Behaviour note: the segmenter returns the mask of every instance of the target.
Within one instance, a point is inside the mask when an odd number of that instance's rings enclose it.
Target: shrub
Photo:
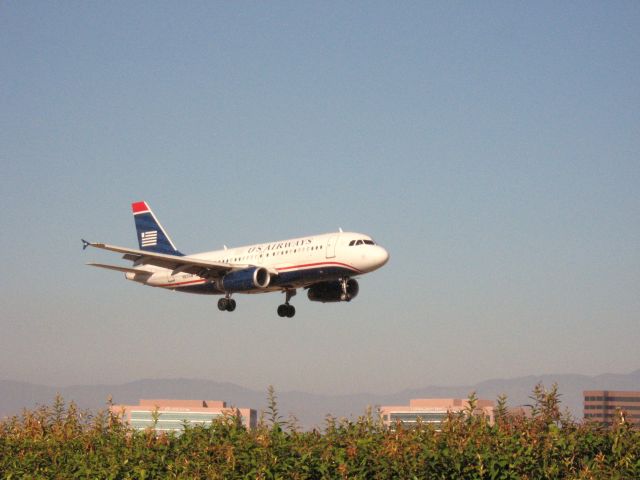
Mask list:
[[[94,413],[83,411],[57,397],[52,406],[43,406],[0,422],[0,478],[76,478],[137,479],[157,478],[346,479],[426,478],[431,479],[635,479],[640,478],[640,433],[621,418],[611,430],[586,422],[578,422],[560,413],[557,386],[547,391],[539,384],[533,391],[534,414],[531,418],[507,415],[505,396],[499,399],[495,425],[490,424],[486,418],[469,415],[449,415],[440,432],[425,423],[406,429],[400,423],[394,428],[384,428],[378,415],[370,410],[355,421],[339,420],[329,416],[322,430],[301,431],[294,420],[284,422],[278,413],[275,393],[270,389],[267,421],[262,420],[255,430],[247,430],[236,416],[226,416],[207,426],[186,427],[182,435],[159,434],[152,430],[134,431],[108,410]]]

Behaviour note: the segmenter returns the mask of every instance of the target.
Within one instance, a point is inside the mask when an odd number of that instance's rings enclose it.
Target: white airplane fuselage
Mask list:
[[[389,255],[384,248],[374,243],[369,235],[351,232],[336,232],[324,234],[199,253],[189,255],[190,258],[219,262],[261,267],[269,273],[270,280],[267,286],[246,289],[241,293],[258,293],[288,289],[302,288],[318,282],[336,280],[346,277],[355,277],[378,269],[387,262]],[[213,279],[203,276],[150,265],[140,267],[152,275],[128,272],[124,274],[127,279],[151,286],[192,293],[213,294],[224,294],[225,290],[218,279]]]

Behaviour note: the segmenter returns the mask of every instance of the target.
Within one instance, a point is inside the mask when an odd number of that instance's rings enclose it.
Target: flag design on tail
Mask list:
[[[157,231],[153,230],[155,231],[143,232],[141,234],[141,240],[140,244],[144,247],[155,246],[157,245]]]

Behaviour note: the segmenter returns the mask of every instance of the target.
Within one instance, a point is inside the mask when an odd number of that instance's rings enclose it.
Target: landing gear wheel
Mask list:
[[[221,311],[226,311],[228,307],[228,302],[230,301],[226,298],[220,298],[218,301],[218,309]]]
[[[278,307],[277,312],[280,317],[285,317],[292,318],[295,314],[295,307],[289,304],[282,304]]]
[[[218,307],[220,311],[227,311],[231,312],[235,310],[236,306],[236,303],[234,299],[228,298],[224,297],[226,298],[220,298],[218,301]]]
[[[280,305],[277,310],[278,315],[281,317],[285,317],[292,318],[295,314],[295,307],[289,303],[292,297],[296,295],[296,288],[289,288],[284,290],[285,296],[285,303]]]

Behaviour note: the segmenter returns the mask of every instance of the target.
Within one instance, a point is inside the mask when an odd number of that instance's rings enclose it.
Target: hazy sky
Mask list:
[[[394,392],[407,387],[474,383],[489,378],[548,373],[625,373],[640,367],[640,2],[625,2],[43,2],[17,1],[0,3],[0,247],[2,254],[0,337],[0,378],[60,385],[83,383],[118,383],[148,377],[186,377],[228,381],[255,389],[302,390],[323,393]],[[391,252],[391,260],[383,269],[361,278],[360,296],[349,304],[311,304],[303,292],[293,299],[298,314],[290,320],[275,315],[283,295],[238,296],[234,314],[218,312],[215,297],[173,293],[126,282],[121,274],[84,266],[89,261],[129,264],[112,253],[81,249],[80,238],[137,247],[130,202],[147,199],[179,248],[186,253],[342,229],[368,233]]]

